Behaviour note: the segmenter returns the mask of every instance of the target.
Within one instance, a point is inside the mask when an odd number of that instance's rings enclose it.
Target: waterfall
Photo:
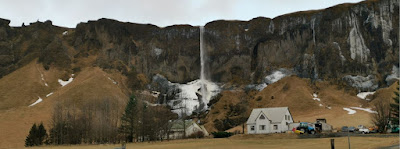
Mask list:
[[[205,62],[205,57],[204,40],[204,27],[202,26],[200,26],[200,52],[201,70],[200,75],[201,89],[200,87],[201,97],[200,104],[205,102],[207,99],[207,92],[206,85],[207,81],[206,77]],[[208,101],[206,102],[207,104],[208,102]]]

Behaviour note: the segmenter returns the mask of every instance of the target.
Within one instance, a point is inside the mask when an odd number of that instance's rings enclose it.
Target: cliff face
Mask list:
[[[206,25],[210,57],[210,67],[214,79],[225,82],[237,76],[242,76],[245,81],[257,82],[266,75],[279,68],[292,68],[298,76],[316,79],[340,79],[347,75],[354,75],[365,76],[373,74],[380,85],[385,84],[384,79],[391,73],[393,65],[398,65],[398,36],[399,30],[398,1],[392,0],[382,0],[380,1],[368,1],[357,4],[344,4],[322,10],[294,13],[281,16],[273,19],[263,18],[257,18],[246,22],[224,21],[217,21],[211,22]]]
[[[273,19],[265,18],[256,18],[249,21],[214,21],[205,25],[205,42],[207,57],[206,62],[208,71],[212,80],[217,82],[254,83],[260,83],[263,77],[280,68],[292,69],[298,76],[315,79],[340,80],[348,75],[357,75],[364,78],[371,74],[375,84],[386,85],[385,77],[391,74],[393,66],[399,63],[398,55],[399,11],[398,0],[371,0],[355,4],[344,4],[321,10],[294,13],[281,16]],[[161,28],[153,25],[145,24],[124,23],[106,19],[77,24],[76,29],[70,29],[53,26],[51,22],[35,23],[25,27],[8,27],[9,21],[5,20],[0,20],[0,77],[13,71],[36,58],[47,66],[71,71],[79,66],[79,61],[90,56],[96,56],[91,65],[109,69],[115,69],[125,73],[133,68],[139,73],[143,73],[150,78],[156,74],[161,74],[173,82],[187,82],[199,78],[200,71],[199,28],[186,25],[178,25]]]

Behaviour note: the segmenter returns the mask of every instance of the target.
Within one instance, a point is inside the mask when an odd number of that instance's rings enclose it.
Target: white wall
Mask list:
[[[247,124],[247,134],[255,134],[256,132],[255,128],[254,130],[251,130],[251,126],[255,126],[255,122],[254,124]]]
[[[277,123],[271,123],[269,119],[264,115],[267,118],[263,120],[258,118],[262,115],[260,115],[258,117],[255,123],[247,125],[247,133],[250,134],[256,134],[275,133],[281,133],[290,130],[288,125],[287,124],[293,123],[293,119],[289,111],[287,110],[285,115],[287,115],[289,119],[285,119],[285,116],[282,117],[282,121]],[[265,130],[260,130],[260,125],[265,125]],[[278,129],[274,130],[274,125],[278,125]],[[255,126],[255,130],[253,131],[251,131],[251,127],[254,126]]]
[[[284,115],[283,120],[281,123],[281,127],[282,126],[280,130],[280,131],[284,132],[290,130],[291,130],[287,124],[293,123],[293,119],[289,111],[287,110],[285,115],[289,116],[288,117],[288,120],[287,118],[286,120]]]
[[[265,118],[266,119],[260,119],[261,114],[260,114],[257,119],[256,122],[255,128],[256,132],[254,133],[261,134],[270,133],[270,121],[267,116],[263,114]],[[261,124],[262,125],[265,125],[265,129],[263,130],[260,129]]]

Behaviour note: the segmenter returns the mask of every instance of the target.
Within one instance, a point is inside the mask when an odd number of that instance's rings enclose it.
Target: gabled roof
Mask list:
[[[170,122],[171,124],[171,129],[173,130],[178,129],[182,129],[183,131],[183,121],[181,120],[177,120]],[[187,128],[194,123],[192,120],[185,120],[185,128],[186,126],[185,130]]]
[[[289,109],[287,108],[289,107],[276,107],[272,108],[259,108],[253,109],[247,122],[247,124],[251,123],[255,123],[257,118],[258,118],[261,112],[266,115],[269,120],[271,120],[272,123],[281,122],[284,118],[284,116]]]

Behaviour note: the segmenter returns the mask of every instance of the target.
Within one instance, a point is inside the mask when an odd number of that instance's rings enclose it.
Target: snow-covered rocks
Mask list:
[[[399,76],[399,68],[397,66],[393,65],[392,72],[391,74],[387,76],[385,80],[387,83],[389,85],[396,81],[400,79]]]
[[[28,106],[29,107],[33,106],[43,101],[43,99],[42,98],[38,96],[38,98],[35,102]]]
[[[282,68],[280,69],[275,71],[271,74],[265,77],[264,82],[268,84],[271,84],[276,82],[283,78],[291,75],[292,74],[291,71],[290,71],[286,69]]]
[[[361,91],[369,91],[376,90],[378,88],[378,84],[374,76],[373,75],[369,75],[365,77],[361,76],[356,76],[348,75],[342,78],[351,86],[356,88]]]
[[[163,52],[165,50],[158,48],[154,48],[153,51],[156,56],[160,56]]]
[[[272,84],[280,80],[281,79],[291,75],[292,73],[292,71],[284,68],[282,68],[272,72],[271,74],[266,76],[263,81],[259,84],[251,84],[246,86],[246,89],[255,89],[259,91],[263,90],[266,87],[270,84]]]
[[[262,83],[260,84],[251,84],[246,86],[245,89],[245,90],[249,90],[254,89],[260,91],[261,91],[268,86],[266,83]]]
[[[159,96],[159,101],[164,101],[164,98],[168,98],[165,104],[169,105],[173,109],[172,111],[180,116],[183,112],[187,115],[191,115],[195,111],[203,111],[207,109],[207,105],[213,96],[216,96],[220,92],[220,88],[217,84],[206,80],[202,81],[200,79],[189,82],[185,84],[173,83],[169,81],[161,75],[158,74],[153,77],[153,84],[156,84],[157,88],[159,88],[155,90],[160,90]],[[202,95],[200,90],[203,85],[206,90],[206,95]],[[201,96],[205,96],[204,100],[202,100]]]

